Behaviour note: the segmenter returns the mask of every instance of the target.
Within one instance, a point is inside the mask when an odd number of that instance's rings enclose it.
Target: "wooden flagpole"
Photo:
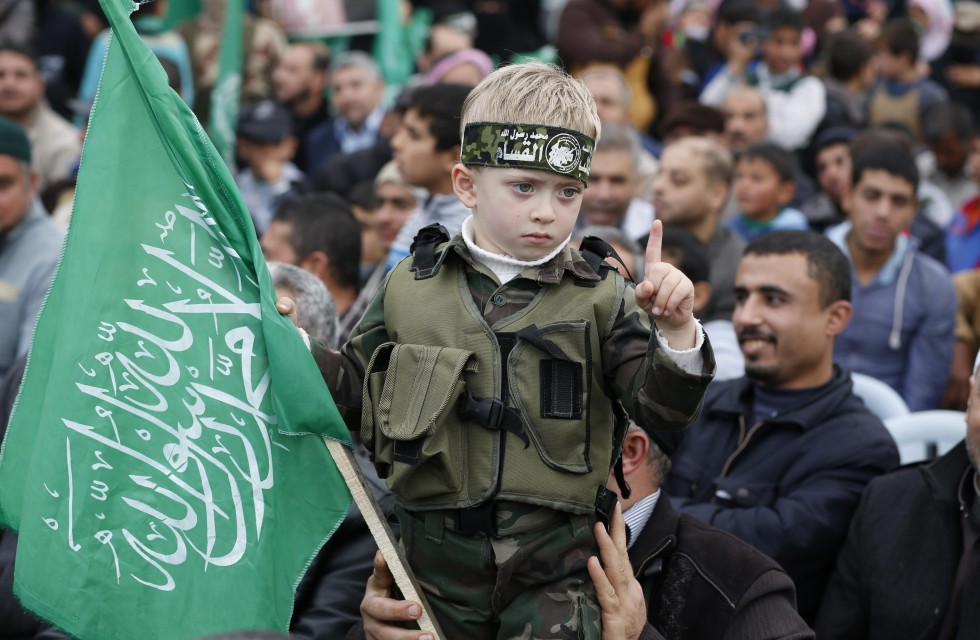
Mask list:
[[[349,489],[394,577],[396,584],[406,599],[420,603],[423,612],[417,622],[421,630],[430,632],[433,636],[433,640],[442,640],[443,636],[434,617],[431,613],[422,591],[412,573],[401,548],[397,544],[392,531],[386,519],[368,486],[350,448],[334,440],[324,437],[324,440],[335,463],[342,474]]]

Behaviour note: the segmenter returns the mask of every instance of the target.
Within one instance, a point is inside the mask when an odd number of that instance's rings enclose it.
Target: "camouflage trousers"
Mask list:
[[[598,552],[592,529],[595,516],[577,515],[531,505],[500,502],[496,514],[497,536],[467,535],[454,531],[455,519],[452,511],[409,512],[401,508],[396,509],[401,529],[401,539],[409,563],[447,640],[467,639],[482,640],[582,639],[597,640],[601,637],[600,609],[594,586],[587,572],[587,559]]]

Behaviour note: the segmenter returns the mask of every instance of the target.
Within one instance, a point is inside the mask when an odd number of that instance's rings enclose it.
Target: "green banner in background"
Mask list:
[[[229,172],[191,111],[171,89],[156,57],[138,37],[128,17],[131,0],[101,0],[114,29],[81,161],[73,216],[61,262],[39,320],[23,384],[0,455],[0,521],[20,531],[14,590],[24,605],[80,640],[178,640],[243,629],[288,629],[295,589],[308,563],[346,515],[350,494],[316,431],[349,443],[349,435],[312,359],[293,325],[275,311],[275,292],[251,222]]]

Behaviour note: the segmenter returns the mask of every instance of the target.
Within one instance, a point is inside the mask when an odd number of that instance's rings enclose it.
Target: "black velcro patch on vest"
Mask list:
[[[393,448],[393,461],[405,463],[416,466],[421,462],[421,455],[424,438],[419,438],[409,441],[395,441]]]
[[[582,370],[581,363],[555,359],[545,359],[540,361],[541,407],[541,418],[576,419],[582,418],[582,388],[581,384]]]

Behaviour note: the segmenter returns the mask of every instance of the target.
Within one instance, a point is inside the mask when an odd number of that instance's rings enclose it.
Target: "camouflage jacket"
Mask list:
[[[541,308],[543,296],[556,295],[559,287],[565,296],[576,296],[574,302],[563,301],[562,309],[572,307],[575,317],[546,317],[550,324],[596,317],[598,340],[585,367],[585,408],[576,419],[593,422],[580,435],[587,444],[589,436],[606,439],[603,451],[608,454],[614,416],[609,402],[620,402],[630,416],[643,428],[673,431],[685,428],[699,413],[704,392],[714,373],[714,358],[706,340],[702,350],[704,373],[693,374],[682,371],[651,334],[649,317],[636,305],[633,290],[614,269],[601,268],[598,276],[578,252],[568,247],[547,263],[529,269],[501,286],[488,268],[473,259],[459,235],[442,247],[443,263],[449,272],[462,274],[486,330],[496,333],[510,326],[520,326],[519,319]],[[314,346],[314,355],[342,413],[352,431],[362,427],[362,417],[370,419],[370,408],[361,408],[362,383],[369,363],[379,347],[392,342],[392,336],[420,334],[387,324],[392,318],[425,317],[427,303],[411,290],[410,258],[398,264],[371,303],[340,354]],[[549,427],[533,424],[552,418],[545,409],[532,411],[508,396],[505,388],[502,394],[509,408],[517,407],[536,447],[543,452],[550,447],[537,436]],[[615,302],[606,309],[592,309],[599,297],[595,285],[605,278],[611,278],[606,291],[615,286]],[[589,461],[586,443],[586,465],[600,485],[605,483],[611,459]],[[482,375],[501,369],[499,357],[483,357],[477,364]],[[469,457],[503,457],[501,451],[470,451],[468,446],[456,446]],[[537,385],[537,361],[527,361],[534,372],[510,370],[509,377],[532,378]],[[541,390],[530,394],[530,403],[544,402],[546,383],[541,382]],[[471,493],[468,504],[463,498],[452,504],[463,507],[480,500]],[[429,299],[428,308],[447,308],[443,302]],[[548,466],[562,469],[565,462],[550,460]],[[376,459],[382,477],[391,471]],[[393,278],[402,284],[392,291],[388,290]],[[433,346],[459,348],[459,343]],[[397,314],[390,305],[403,305]],[[472,387],[486,392],[487,384]],[[548,337],[547,328],[543,325],[540,332]],[[554,389],[571,389],[564,383]],[[453,294],[447,283],[446,297]],[[371,434],[362,433],[367,444]],[[433,317],[431,323],[446,320]],[[593,388],[604,397],[590,393]],[[480,496],[489,495],[482,487]],[[417,289],[431,291],[420,284]],[[586,473],[581,468],[571,473]],[[505,367],[512,368],[514,358]],[[596,415],[588,415],[594,406]]]

